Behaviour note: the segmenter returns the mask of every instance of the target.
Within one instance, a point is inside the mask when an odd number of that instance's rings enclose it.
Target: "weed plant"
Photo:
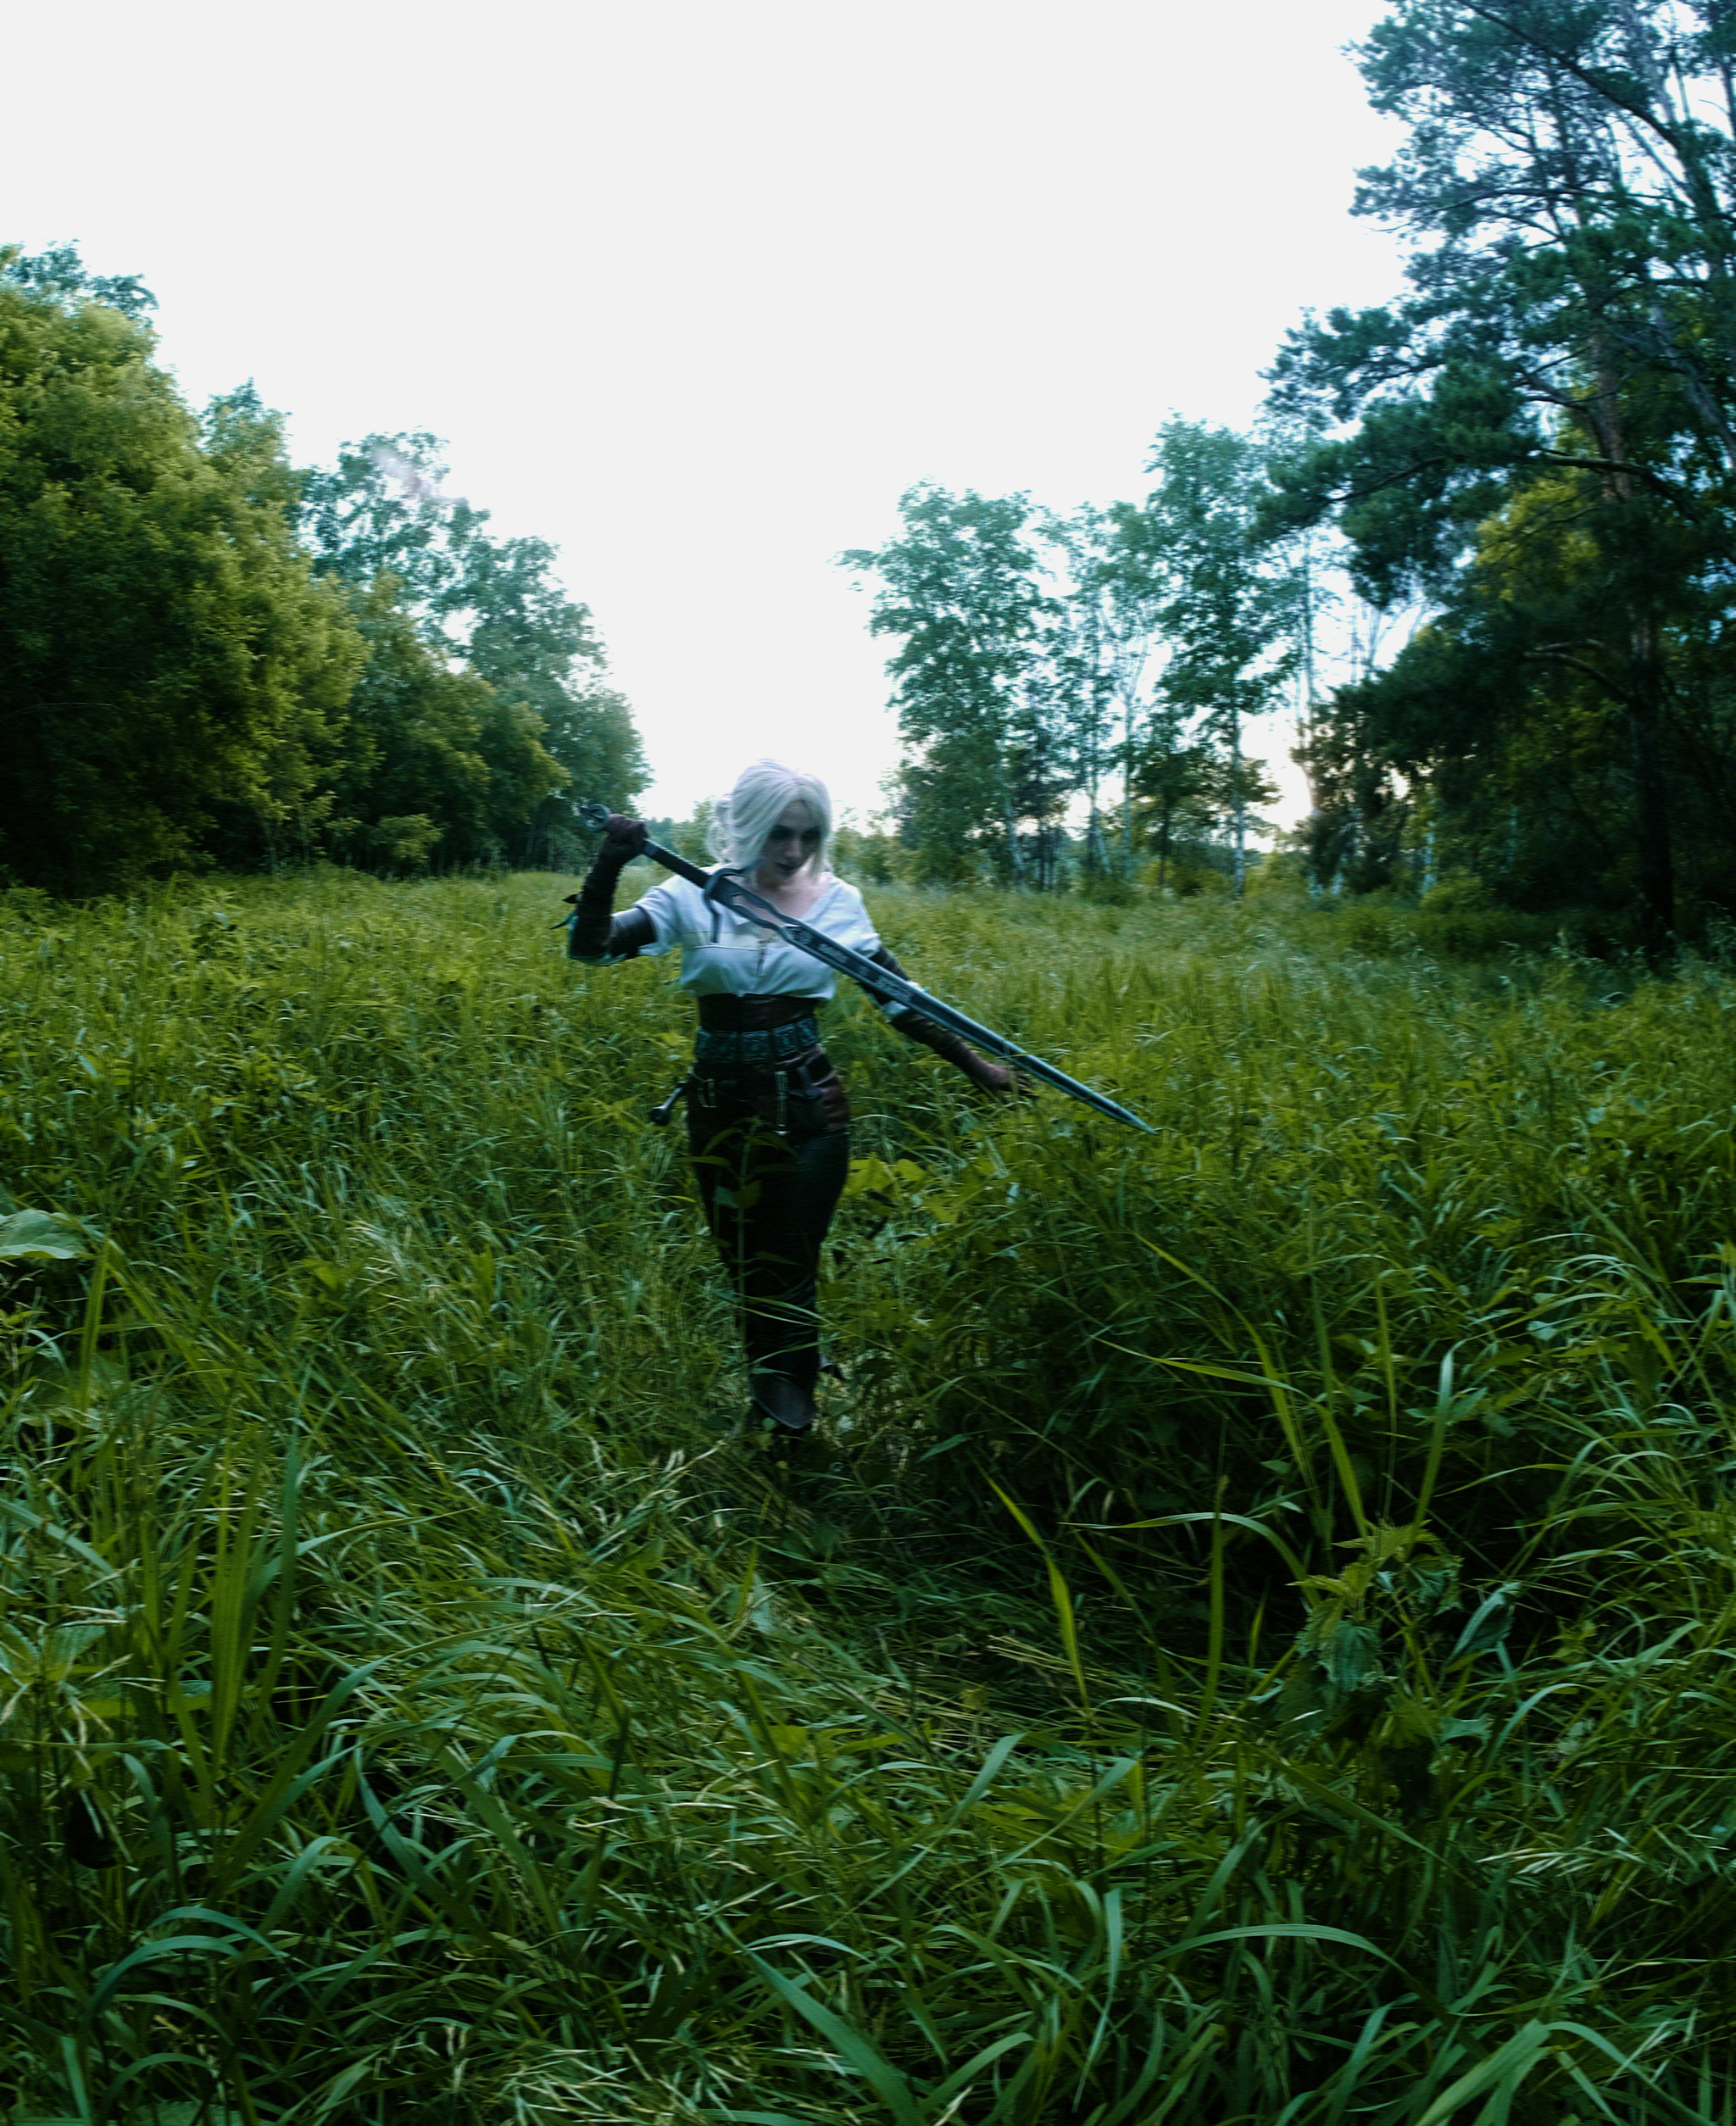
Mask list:
[[[17,2119],[102,2122],[646,2122],[942,2126],[1736,2120],[1733,2080],[1732,1400],[1736,988],[1711,966],[1655,984],[1561,954],[1457,966],[1296,909],[878,894],[883,934],[923,980],[1146,1116],[1144,1138],[1051,1097],[991,1110],[854,999],[827,1020],[858,1108],[856,1157],[823,1303],[839,1361],[818,1438],[780,1456],[743,1429],[741,1362],[677,1146],[643,1118],[682,1071],[688,1017],[665,965],[576,972],[559,956],[552,881],[382,882],[337,873],[312,881],[205,884],[74,911],[17,893],[0,904],[3,1489],[0,1489],[0,2094]]]

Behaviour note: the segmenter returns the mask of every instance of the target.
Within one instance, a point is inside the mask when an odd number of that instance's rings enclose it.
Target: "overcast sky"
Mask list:
[[[1150,437],[1169,413],[1246,426],[1281,336],[1306,307],[1380,301],[1398,285],[1397,253],[1379,231],[1348,217],[1355,168],[1391,151],[1341,48],[1380,14],[1375,0],[880,1],[870,8],[820,0],[568,0],[561,6],[305,0],[295,8],[93,0],[13,14],[0,146],[0,242],[76,242],[92,270],[138,273],[158,296],[161,354],[195,404],[251,376],[308,462],[368,431],[428,429],[450,440],[451,489],[493,512],[495,530],[554,541],[570,591],[592,608],[657,775],[646,809],[682,815],[764,751],[816,768],[843,802],[868,811],[897,749],[866,591],[835,565],[838,551],[893,536],[899,493],[922,479],[1067,507],[1142,495]]]

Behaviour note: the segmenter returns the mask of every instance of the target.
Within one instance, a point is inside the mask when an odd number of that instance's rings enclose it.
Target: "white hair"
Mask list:
[[[832,808],[826,786],[817,777],[795,770],[776,760],[762,759],[752,763],[738,777],[730,795],[715,802],[709,833],[710,851],[719,861],[734,866],[752,866],[759,861],[771,832],[787,807],[797,801],[806,804],[821,833],[819,848],[809,868],[817,878],[826,868],[833,823]]]

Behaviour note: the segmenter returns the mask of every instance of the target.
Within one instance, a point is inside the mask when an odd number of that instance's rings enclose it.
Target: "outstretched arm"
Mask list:
[[[961,1037],[927,1017],[915,1008],[892,1015],[890,1022],[899,1032],[926,1046],[953,1065],[982,1088],[1005,1096],[1030,1089],[1011,1070],[983,1056]],[[910,977],[883,943],[871,955],[876,963],[904,979]]]
[[[612,915],[615,890],[622,868],[643,851],[648,835],[643,822],[611,813],[608,821],[604,840],[580,892],[570,898],[575,904],[568,936],[568,957],[593,964],[633,957],[655,939],[651,917],[635,909],[618,916]]]

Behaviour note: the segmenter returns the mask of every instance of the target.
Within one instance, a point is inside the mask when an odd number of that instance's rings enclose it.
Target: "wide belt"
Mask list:
[[[695,1061],[699,1071],[709,1077],[767,1070],[810,1054],[820,1045],[817,1021],[810,1011],[802,1016],[765,1029],[732,1031],[702,1024],[696,1037]]]
[[[703,994],[696,999],[700,1026],[709,1032],[764,1032],[801,1020],[811,1020],[821,1006],[821,999],[790,994],[721,993]]]

